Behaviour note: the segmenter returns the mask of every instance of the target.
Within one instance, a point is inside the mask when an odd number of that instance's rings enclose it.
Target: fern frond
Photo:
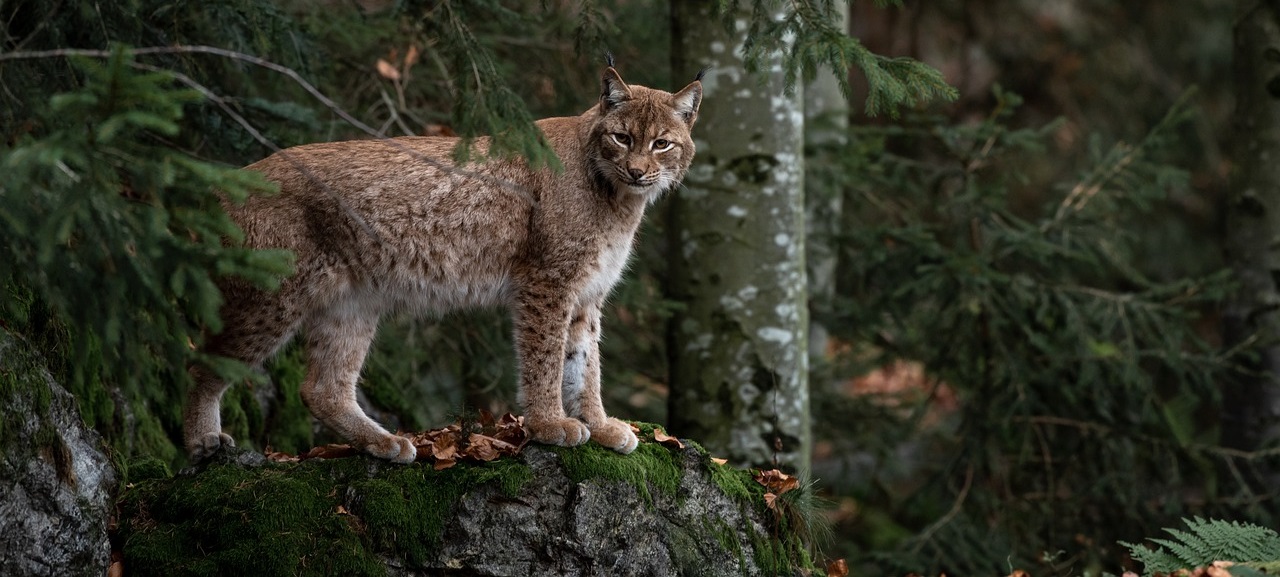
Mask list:
[[[1171,573],[1180,569],[1190,569],[1208,565],[1216,561],[1229,561],[1237,563],[1272,564],[1280,560],[1280,535],[1270,529],[1251,524],[1218,520],[1207,520],[1196,517],[1182,520],[1188,527],[1187,531],[1170,528],[1163,529],[1174,539],[1148,538],[1160,548],[1151,549],[1144,545],[1121,542],[1124,546],[1128,547],[1133,558],[1143,564],[1147,576],[1156,573]]]

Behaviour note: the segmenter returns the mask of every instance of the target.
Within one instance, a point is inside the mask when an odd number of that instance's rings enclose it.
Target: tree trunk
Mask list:
[[[840,169],[828,153],[829,162],[823,167],[807,162],[805,169],[805,197],[807,218],[806,257],[810,319],[808,350],[810,358],[810,386],[819,390],[831,384],[830,371],[826,358],[829,332],[825,320],[831,318],[836,291],[836,272],[838,261],[838,239],[843,209],[843,187],[839,178],[832,178],[832,172]],[[834,150],[840,150],[848,142],[849,110],[848,101],[841,91],[835,74],[848,74],[847,69],[834,73],[823,67],[815,80],[805,86],[804,101],[806,159],[812,159]],[[837,1],[833,21],[838,29],[848,31],[849,4]]]
[[[694,133],[699,152],[684,184],[670,204],[669,227],[672,264],[669,294],[684,305],[670,326],[671,385],[670,414],[671,430],[704,443],[712,452],[740,465],[790,467],[807,473],[811,442],[809,415],[803,171],[803,112],[801,90],[784,95],[781,54],[762,66],[762,76],[747,76],[740,52],[749,16],[745,8],[734,15],[735,28],[727,31],[710,1],[673,2],[674,69],[678,78],[692,78],[703,65],[711,66],[704,79],[704,99]]]
[[[1256,345],[1251,348],[1258,354],[1224,391],[1224,442],[1232,447],[1255,448],[1262,442],[1276,437],[1278,397],[1277,380],[1280,372],[1280,258],[1280,165],[1273,156],[1280,158],[1280,38],[1280,7],[1271,2],[1241,2],[1237,9],[1234,50],[1237,105],[1233,120],[1235,170],[1227,214],[1227,257],[1239,282],[1238,291],[1224,313],[1224,336],[1229,347],[1256,337]]]

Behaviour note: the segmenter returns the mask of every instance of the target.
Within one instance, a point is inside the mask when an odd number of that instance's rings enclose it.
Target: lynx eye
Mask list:
[[[629,148],[632,144],[632,140],[631,136],[623,133],[612,133],[610,136],[615,142],[621,146]]]
[[[674,143],[665,139],[658,139],[653,141],[651,146],[654,152],[664,152],[671,149],[674,145]]]

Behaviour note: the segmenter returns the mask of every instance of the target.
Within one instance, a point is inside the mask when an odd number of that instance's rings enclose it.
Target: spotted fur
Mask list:
[[[607,416],[601,403],[599,346],[601,306],[624,269],[644,208],[682,180],[695,153],[690,133],[700,104],[702,86],[697,80],[677,93],[626,85],[611,66],[604,71],[600,101],[580,116],[544,119],[537,123],[560,158],[565,170],[532,169],[521,159],[493,159],[456,170],[423,159],[449,159],[457,140],[438,136],[312,144],[291,148],[249,166],[280,186],[280,193],[224,207],[244,231],[247,247],[291,249],[297,256],[295,273],[271,293],[232,280],[224,284],[223,331],[209,339],[206,351],[259,365],[301,330],[306,336],[308,371],[300,394],[315,417],[357,446],[378,457],[404,463],[414,460],[415,447],[370,419],[356,403],[357,380],[381,316],[397,310],[430,313],[497,304],[511,309],[520,369],[520,399],[532,440],[571,447],[589,439],[626,454],[638,443],[628,425]],[[184,414],[186,449],[195,461],[234,441],[220,429],[219,402],[228,385],[199,366]],[[480,137],[474,144],[483,155],[489,140]]]

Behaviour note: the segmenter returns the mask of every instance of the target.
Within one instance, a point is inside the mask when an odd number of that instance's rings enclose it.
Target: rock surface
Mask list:
[[[0,574],[7,577],[48,576],[103,576],[109,564],[110,547],[106,525],[117,477],[108,457],[100,450],[101,438],[82,423],[72,395],[54,381],[38,356],[25,343],[0,329],[0,529]]]
[[[518,456],[485,463],[463,463],[439,472],[424,462],[402,467],[363,457],[266,464],[235,450],[198,469],[135,484],[122,495],[120,527],[127,576],[231,574],[279,575],[502,576],[797,575],[809,564],[797,538],[775,539],[772,515],[763,505],[763,489],[745,472],[712,463],[700,448],[677,449],[649,442],[627,457],[591,445],[570,449],[527,446]]]

